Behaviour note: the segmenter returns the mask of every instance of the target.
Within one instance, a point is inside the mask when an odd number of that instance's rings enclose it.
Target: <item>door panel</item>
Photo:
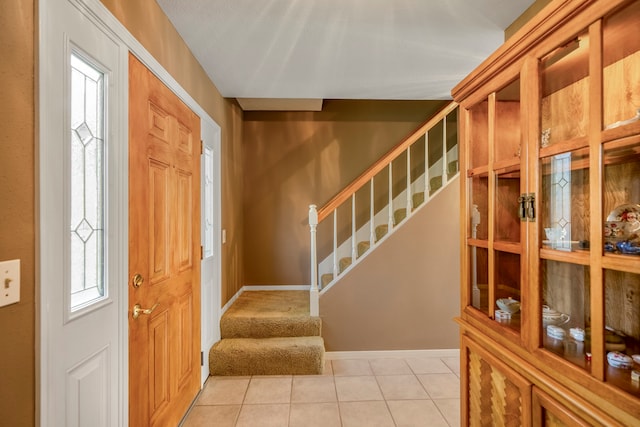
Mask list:
[[[149,251],[151,263],[150,267],[151,277],[151,285],[160,282],[169,277],[169,271],[170,253],[168,245],[169,235],[169,202],[170,198],[169,189],[169,165],[151,160],[149,164],[149,179],[150,187],[149,191],[150,197],[148,209],[144,210],[150,214],[147,219],[150,230],[148,242],[149,242]]]
[[[124,330],[124,307],[127,295],[120,291],[127,267],[122,253],[126,252],[126,241],[120,231],[126,229],[126,218],[121,214],[127,198],[121,189],[126,183],[125,130],[126,90],[126,48],[74,5],[66,1],[36,1],[39,8],[39,62],[38,101],[39,105],[38,184],[38,278],[39,300],[37,304],[39,335],[36,347],[39,362],[38,375],[37,424],[43,426],[116,426],[122,423],[120,413],[126,391],[120,375],[124,368],[121,363],[122,349],[118,332]]]
[[[200,364],[200,264],[193,259],[200,250],[200,143],[200,119],[134,57],[129,56],[130,87],[129,190],[130,228],[129,252],[137,255],[130,257],[129,269],[130,277],[140,273],[144,280],[139,287],[129,286],[129,329],[130,423],[131,427],[151,425],[176,426],[199,390]]]

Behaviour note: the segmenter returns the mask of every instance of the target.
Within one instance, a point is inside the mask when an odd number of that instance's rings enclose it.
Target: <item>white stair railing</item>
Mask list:
[[[359,261],[387,236],[417,208],[424,206],[437,189],[443,188],[449,180],[450,176],[457,172],[458,156],[457,127],[453,133],[447,127],[448,117],[452,127],[457,125],[457,103],[451,102],[417,130],[390,151],[320,209],[313,205],[309,206],[311,280],[310,291],[310,315],[319,316],[319,298],[321,291],[331,286],[343,274]],[[330,216],[333,216],[331,253],[318,264],[317,226]],[[375,177],[386,169],[388,174],[388,204],[375,212],[376,190],[374,186]],[[431,159],[429,153],[431,147],[429,133],[437,131],[436,126],[441,125],[442,137],[442,156],[436,159]],[[368,183],[370,186],[368,211],[357,212],[356,192]],[[419,140],[424,140],[424,165],[412,165],[411,147]],[[406,174],[395,181],[393,161],[406,152]],[[350,224],[339,224],[337,210],[350,199]],[[424,180],[424,194],[419,206],[414,205],[412,183],[420,183]],[[361,240],[370,244],[364,254],[359,255],[358,236],[367,236]],[[376,227],[377,219],[386,212],[386,231],[380,226]],[[395,218],[396,212],[394,206],[405,206],[403,218]],[[369,216],[368,220],[362,227],[357,228],[357,219],[361,216]],[[394,187],[401,188],[405,186],[399,179],[406,180],[406,188],[394,197]],[[349,237],[338,243],[338,236],[344,236],[350,227]],[[323,276],[331,277],[329,283],[323,285]],[[440,183],[436,189],[431,185],[439,178]],[[431,144],[440,144],[435,137]],[[454,141],[448,140],[448,136],[456,137]],[[423,167],[416,173],[416,167]],[[401,208],[397,212],[402,215]],[[342,259],[339,254],[345,255]]]

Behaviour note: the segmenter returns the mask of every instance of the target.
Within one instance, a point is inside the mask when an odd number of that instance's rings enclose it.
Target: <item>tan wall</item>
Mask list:
[[[8,426],[32,426],[35,421],[35,243],[35,227],[34,122],[34,0],[15,0],[0,2],[0,51],[2,55],[0,66],[0,114],[3,119],[0,132],[0,260],[21,259],[21,286],[20,303],[0,308],[0,424]]]
[[[321,296],[320,307],[323,322],[322,331],[327,351],[349,351],[419,349],[438,349],[459,348],[458,328],[452,319],[459,315],[460,259],[459,236],[459,182],[456,178],[389,238],[358,264],[338,283]]]
[[[326,100],[322,112],[244,112],[244,189],[245,283],[251,285],[261,284],[274,285],[308,285],[310,281],[308,207],[312,202],[320,207],[402,139],[407,136],[436,111],[444,105],[446,101],[348,101]]]
[[[242,137],[242,111],[235,102],[222,97],[155,0],[100,0],[133,35],[222,128],[222,171],[222,211],[221,226],[226,230],[227,242],[222,248],[222,302],[223,306],[243,285],[243,212],[242,207],[243,171],[241,145]]]
[[[510,26],[505,29],[505,41],[511,37],[525,24],[547,5],[552,1],[550,0],[537,0],[531,4]]]
[[[0,408],[1,424],[9,426],[35,426],[36,401],[35,392],[35,250],[36,227],[35,194],[36,159],[34,90],[35,86],[34,35],[36,24],[33,0],[14,0],[0,2],[0,49],[2,56],[0,63],[0,112],[4,122],[0,129],[0,260],[21,259],[21,301],[17,304],[0,308]],[[228,242],[223,248],[222,258],[223,268],[223,304],[243,285],[242,238],[242,158],[241,154],[242,112],[234,102],[222,98],[153,0],[126,1],[117,0],[104,2],[158,60],[203,107],[222,128],[222,226],[227,229]]]

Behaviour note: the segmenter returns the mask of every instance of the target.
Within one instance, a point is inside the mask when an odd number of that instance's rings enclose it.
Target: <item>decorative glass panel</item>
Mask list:
[[[541,162],[542,182],[540,220],[544,232],[542,241],[543,247],[564,251],[583,252],[588,250],[590,246],[589,235],[590,218],[589,199],[589,168],[588,149],[580,149],[573,151],[543,158]]]
[[[70,188],[70,251],[71,311],[76,311],[105,297],[104,262],[105,253],[104,230],[104,114],[105,110],[104,83],[104,74],[78,56],[71,54],[71,63]]]
[[[552,229],[550,238],[554,248],[567,250],[571,250],[571,153],[565,153],[553,157],[551,160],[550,188],[551,192],[550,207],[550,228]]]

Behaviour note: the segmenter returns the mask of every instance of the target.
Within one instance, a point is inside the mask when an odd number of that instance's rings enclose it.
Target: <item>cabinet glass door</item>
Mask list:
[[[589,229],[590,225],[588,149],[585,148],[545,157],[540,160],[541,178],[539,224],[542,246],[540,251],[541,321],[542,340],[544,348],[585,369],[590,370],[590,310]]]
[[[522,200],[525,191],[521,174],[522,137],[521,124],[521,80],[517,77],[495,93],[493,145],[493,157],[492,168],[495,179],[493,206],[494,291],[493,296],[494,319],[499,323],[519,333],[521,326],[521,313],[520,309],[521,297],[522,247],[521,238],[524,217]]]
[[[640,38],[637,33],[640,20],[640,2],[636,1],[604,18],[602,29],[603,47],[603,92],[602,145],[603,149],[602,218],[603,248],[599,248],[603,255],[602,259],[604,290],[604,308],[605,346],[604,369],[606,382],[640,398]]]
[[[589,107],[591,78],[589,71],[590,40],[588,30],[583,30],[540,60],[541,97],[540,101],[539,156],[538,164],[539,176],[539,199],[537,217],[538,240],[540,249],[539,278],[540,306],[535,308],[540,312],[540,335],[545,349],[586,370],[591,371],[591,351],[590,336],[591,314],[590,228],[591,220],[590,204]]]

